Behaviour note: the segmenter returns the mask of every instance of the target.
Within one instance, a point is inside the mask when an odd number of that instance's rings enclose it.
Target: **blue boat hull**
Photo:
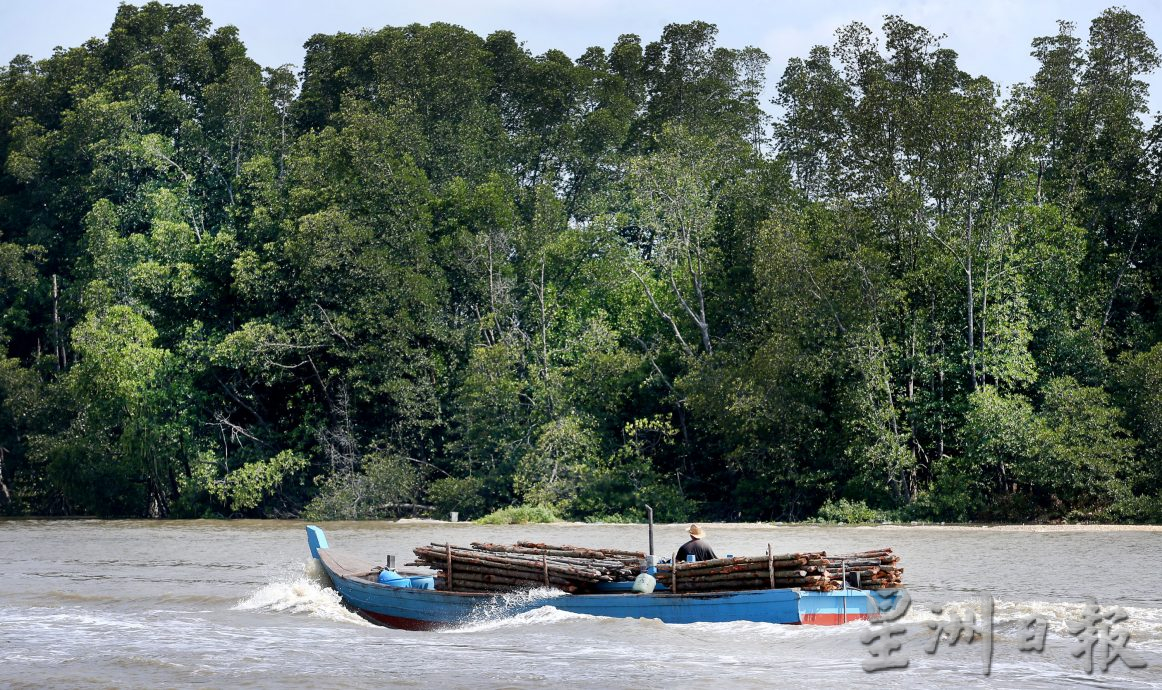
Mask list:
[[[451,592],[397,587],[376,582],[366,577],[364,564],[331,551],[320,528],[307,527],[312,554],[318,559],[346,604],[374,622],[405,629],[429,629],[459,625],[487,616],[514,615],[545,606],[579,614],[623,618],[647,618],[673,624],[744,621],[785,624],[838,624],[867,618],[876,606],[867,593],[859,590],[844,590],[826,593],[801,591],[797,589],[770,589],[733,592],[674,594],[665,592],[648,594],[625,593],[567,594],[527,592],[508,595]]]

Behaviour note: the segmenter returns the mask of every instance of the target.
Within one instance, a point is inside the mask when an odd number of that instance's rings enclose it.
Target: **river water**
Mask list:
[[[900,555],[913,601],[911,611],[896,623],[905,627],[901,651],[909,667],[868,674],[861,665],[872,657],[860,637],[873,628],[866,621],[837,627],[783,626],[750,623],[666,625],[650,620],[605,619],[565,613],[546,607],[512,617],[498,616],[442,632],[407,632],[372,626],[347,610],[321,580],[306,548],[303,523],[287,521],[92,521],[0,520],[0,687],[29,688],[286,688],[517,688],[556,685],[629,688],[678,684],[689,687],[877,687],[1162,688],[1162,530],[1103,528],[836,527],[735,525],[709,525],[707,538],[720,554],[761,554],[770,542],[777,552],[820,550],[842,552],[890,546]],[[442,523],[324,523],[332,547],[378,562],[393,553],[404,563],[413,546],[430,542],[514,541],[520,540],[645,549],[644,526],[540,525],[498,527]],[[1120,606],[1128,616],[1112,630],[1131,634],[1126,650],[1148,665],[1134,670],[1117,659],[1106,673],[1087,674],[1066,623],[1081,619],[1087,595],[1107,610]],[[981,595],[994,598],[992,675],[983,676],[982,641],[924,651],[935,633],[927,625],[981,609]],[[1049,623],[1043,651],[1021,651],[1023,617],[1038,615]],[[684,540],[682,526],[659,526],[656,539],[660,552],[671,551]]]

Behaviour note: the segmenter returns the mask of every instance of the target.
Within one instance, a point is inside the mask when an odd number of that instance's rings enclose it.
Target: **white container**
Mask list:
[[[636,577],[632,588],[634,592],[647,594],[653,592],[656,585],[656,581],[654,577],[647,573],[642,573]]]

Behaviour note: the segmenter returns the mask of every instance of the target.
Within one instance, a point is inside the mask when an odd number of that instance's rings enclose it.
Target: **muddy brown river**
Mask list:
[[[190,521],[2,520],[0,524],[0,687],[25,688],[514,688],[556,686],[609,688],[692,687],[1060,688],[1065,687],[1162,688],[1162,529],[981,527],[711,525],[706,538],[720,554],[761,554],[770,542],[777,552],[820,550],[843,552],[890,546],[901,556],[913,603],[897,637],[908,668],[867,673],[862,664],[872,657],[860,638],[873,628],[865,622],[833,627],[783,626],[751,623],[667,625],[648,619],[606,619],[566,613],[547,607],[510,617],[498,606],[496,616],[440,632],[406,632],[374,626],[345,609],[312,566],[301,521]],[[380,563],[390,553],[405,563],[413,546],[430,542],[535,541],[645,549],[645,526],[605,525],[490,526],[419,523],[323,523],[332,546]],[[929,654],[936,627],[971,611],[980,619],[982,596],[994,599],[991,675],[982,675],[982,640],[949,646],[946,638]],[[1120,607],[1125,614],[1090,646],[1068,624],[1084,621],[1086,597],[1093,597],[1103,614]],[[657,527],[658,551],[669,552],[684,540],[682,525]],[[1031,616],[1045,621],[1042,648],[1021,651],[1038,628],[1024,626]],[[1100,671],[1102,650],[1122,651],[1105,672]],[[1085,673],[1087,651],[1098,653],[1093,674]]]

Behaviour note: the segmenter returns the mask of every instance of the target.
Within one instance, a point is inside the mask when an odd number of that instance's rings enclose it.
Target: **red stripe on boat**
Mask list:
[[[849,613],[805,613],[801,614],[801,620],[802,624],[813,625],[841,625],[848,622],[863,620],[867,620],[868,616],[866,613],[854,612]]]

